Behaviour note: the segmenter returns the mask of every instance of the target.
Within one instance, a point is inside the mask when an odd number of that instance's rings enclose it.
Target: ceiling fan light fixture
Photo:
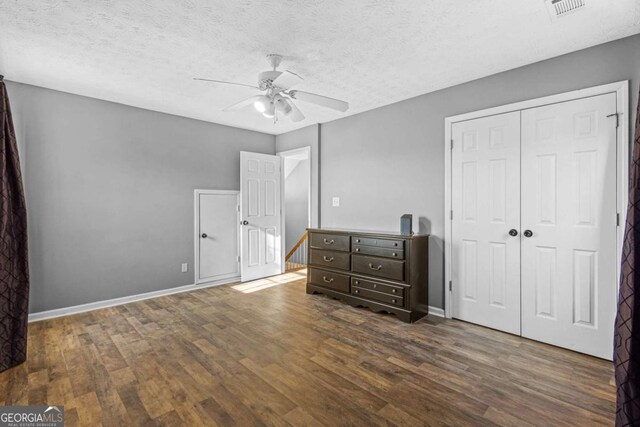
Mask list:
[[[267,110],[270,103],[271,103],[270,99],[266,96],[262,94],[254,103],[254,107],[258,112],[263,113]]]
[[[269,101],[266,106],[266,108],[262,112],[263,116],[267,117],[268,118],[273,118],[275,114],[275,106],[273,102],[271,101]]]
[[[278,112],[286,116],[290,114],[292,110],[292,109],[291,105],[283,98],[281,97],[275,100],[275,107]]]

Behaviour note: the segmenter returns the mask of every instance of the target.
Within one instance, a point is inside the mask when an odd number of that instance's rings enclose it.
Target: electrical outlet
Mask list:
[[[335,197],[335,195],[332,199],[332,206],[335,207],[339,207],[340,205],[340,197]]]
[[[183,273],[188,272],[188,263],[184,263],[182,264],[182,268],[181,270]]]

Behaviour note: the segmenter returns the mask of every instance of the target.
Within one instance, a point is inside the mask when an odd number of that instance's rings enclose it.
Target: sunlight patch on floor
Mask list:
[[[297,281],[306,278],[306,269],[302,269],[294,272],[289,272],[284,274],[256,280],[231,286],[231,288],[243,293],[251,293],[277,286]]]

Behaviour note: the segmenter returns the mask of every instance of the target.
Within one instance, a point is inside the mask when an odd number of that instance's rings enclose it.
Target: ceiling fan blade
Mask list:
[[[296,74],[290,71],[285,70],[273,81],[273,85],[274,85],[284,90],[286,90],[303,81],[303,78]]]
[[[295,104],[294,102],[293,102],[289,99],[284,98],[287,103],[291,106],[291,110],[287,116],[294,122],[298,122],[304,120],[305,118],[304,114],[301,111]]]
[[[200,78],[194,78],[194,80],[197,80],[211,82],[222,84],[226,84],[240,86],[248,87],[256,89],[260,89],[257,86],[240,83],[224,81],[210,79]]]
[[[222,111],[229,112],[231,112],[236,111],[254,103],[256,101],[260,99],[264,95],[256,95],[245,99],[241,101],[231,105],[223,109]]]
[[[349,105],[347,102],[332,98],[320,95],[302,91],[293,90],[287,93],[294,99],[316,104],[322,106],[344,112],[349,109]]]

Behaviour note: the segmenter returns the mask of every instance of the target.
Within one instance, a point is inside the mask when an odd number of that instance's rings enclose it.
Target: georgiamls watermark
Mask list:
[[[64,406],[0,406],[0,427],[64,427]]]

